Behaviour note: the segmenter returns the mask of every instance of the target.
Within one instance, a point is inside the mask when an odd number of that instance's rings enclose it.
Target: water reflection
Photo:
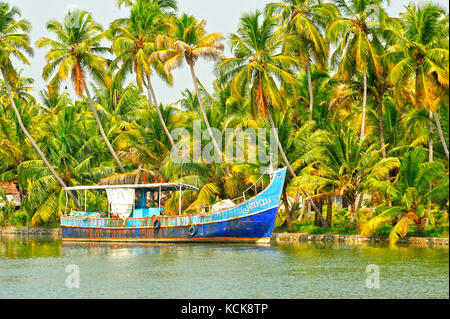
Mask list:
[[[61,256],[61,240],[55,238],[50,236],[39,236],[17,235],[0,235],[0,258],[22,259],[46,257],[57,257]]]
[[[15,236],[1,236],[0,241],[0,298],[33,298],[37,296],[45,298],[144,298],[292,298],[448,298],[449,258],[448,247],[438,248],[403,247],[392,248],[385,245],[349,245],[333,243],[298,243],[269,245],[205,244],[68,243],[51,237]],[[82,288],[76,291],[65,289],[66,268],[70,263],[80,266],[82,277]],[[368,290],[365,285],[366,267],[370,264],[377,264],[381,270],[381,290]]]

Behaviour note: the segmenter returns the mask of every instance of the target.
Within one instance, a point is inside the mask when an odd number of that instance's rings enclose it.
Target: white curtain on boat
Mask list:
[[[111,206],[111,213],[118,216],[124,220],[130,216],[133,211],[135,200],[135,189],[106,189],[108,200]]]

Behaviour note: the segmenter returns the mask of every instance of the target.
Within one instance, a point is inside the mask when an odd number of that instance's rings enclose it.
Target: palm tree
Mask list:
[[[425,233],[425,222],[428,218],[427,207],[429,201],[436,203],[445,203],[448,199],[449,193],[448,176],[443,176],[444,166],[441,162],[426,162],[426,153],[422,148],[417,148],[411,152],[406,154],[402,161],[398,175],[395,182],[393,184],[387,181],[372,183],[373,188],[385,194],[392,200],[393,205],[390,207],[381,207],[381,212],[370,220],[363,228],[362,232],[363,236],[372,233],[380,224],[397,220],[396,224],[392,230],[389,237],[391,243],[397,242],[400,236],[404,237],[407,233],[408,221],[412,219],[417,226],[420,233]],[[434,186],[430,189],[429,187],[430,183]]]
[[[121,79],[125,78],[127,74],[135,73],[138,86],[140,89],[143,84],[147,87],[148,99],[149,103],[153,102],[167,137],[173,149],[177,149],[175,143],[162,116],[151,81],[152,67],[156,69],[161,77],[167,82],[171,84],[173,82],[172,75],[163,72],[162,63],[158,60],[150,61],[150,56],[156,49],[154,42],[157,35],[168,31],[168,25],[164,22],[167,17],[163,12],[162,9],[149,0],[137,0],[132,7],[130,17],[124,20],[123,19],[115,21],[111,26],[111,33],[113,40],[112,47],[117,56],[115,63],[122,62],[117,77]]]
[[[358,142],[353,130],[345,124],[333,134],[328,134],[327,141],[317,148],[312,155],[315,160],[302,170],[302,174],[297,178],[293,180],[298,186],[306,189],[315,190],[319,193],[324,193],[328,195],[337,191],[348,200],[350,204],[353,222],[359,227],[357,212],[359,207],[358,196],[370,188],[375,181],[383,180],[389,176],[390,171],[394,169],[400,165],[399,160],[393,157],[381,159],[381,150],[377,148],[376,144],[369,145],[367,137],[362,142]]]
[[[198,80],[194,71],[195,64],[199,58],[217,59],[221,58],[224,47],[220,41],[225,37],[220,33],[213,33],[207,34],[205,28],[206,23],[205,20],[198,22],[195,17],[182,13],[181,17],[172,19],[172,29],[170,35],[161,34],[157,36],[156,41],[159,51],[152,54],[152,59],[158,59],[164,62],[164,69],[168,74],[174,69],[181,66],[184,60],[189,65],[202,116],[207,128],[208,133],[221,163],[223,160],[222,151],[217,142],[213,134],[201,97]]]
[[[399,90],[407,85],[410,80],[414,79],[414,105],[419,108],[423,107],[430,111],[430,117],[434,118],[447,160],[449,159],[449,153],[443,133],[436,107],[436,100],[442,98],[440,87],[448,92],[449,84],[449,73],[448,69],[449,57],[448,27],[449,17],[444,10],[433,4],[429,3],[423,6],[412,4],[406,7],[407,11],[401,15],[401,18],[385,28],[384,34],[388,41],[392,45],[386,57],[395,64],[390,73],[391,80]]]
[[[283,22],[282,26],[287,30],[285,32],[295,38],[292,46],[287,46],[286,49],[291,50],[294,55],[298,54],[300,56],[302,67],[306,71],[308,78],[309,108],[309,120],[313,121],[314,101],[314,95],[311,74],[311,63],[313,58],[319,70],[326,69],[329,52],[328,45],[322,33],[328,23],[337,17],[339,12],[336,7],[332,4],[319,1],[299,0],[283,0],[283,3],[271,3],[266,6],[266,11],[269,16],[278,12]]]
[[[276,32],[276,18],[266,16],[260,24],[261,13],[257,11],[253,14],[244,15],[241,19],[241,24],[238,30],[238,34],[231,35],[234,58],[224,59],[217,67],[223,80],[228,81],[231,90],[232,98],[240,100],[250,89],[250,109],[254,117],[258,113],[268,118],[272,131],[285,164],[293,177],[297,176],[289,162],[279,138],[274,120],[271,113],[274,109],[282,110],[283,97],[275,81],[280,81],[288,91],[294,93],[293,89],[296,84],[296,80],[292,73],[292,69],[298,65],[298,59],[279,52],[285,42],[285,38],[280,38]],[[324,223],[321,213],[305,192],[305,195],[310,201]]]
[[[257,10],[256,13],[244,15],[241,19],[241,24],[237,34],[231,35],[234,58],[226,58],[216,67],[221,74],[222,80],[227,81],[231,89],[232,99],[242,100],[248,90],[250,90],[250,110],[253,116],[260,114],[268,118],[285,163],[293,176],[295,174],[280,143],[271,112],[272,109],[281,110],[283,98],[275,80],[277,80],[293,87],[297,84],[291,69],[297,65],[298,60],[293,57],[278,53],[284,42],[275,34],[276,18],[266,17],[260,22],[261,13]]]
[[[6,89],[9,97],[10,103],[13,109],[20,127],[23,132],[47,167],[51,173],[62,187],[67,187],[64,182],[53,168],[48,160],[38,145],[34,140],[24,125],[19,111],[16,106],[9,83],[16,83],[17,79],[17,75],[11,61],[11,55],[27,65],[31,64],[25,54],[32,55],[33,52],[30,46],[30,40],[28,34],[31,28],[31,24],[26,19],[16,20],[16,16],[20,18],[20,12],[16,7],[10,8],[8,3],[0,2],[0,32],[1,36],[0,47],[0,67]],[[78,199],[69,190],[68,195],[79,205]]]
[[[130,83],[126,86],[122,86],[114,80],[110,82],[111,85],[99,88],[95,86],[92,86],[94,93],[93,99],[96,104],[100,116],[106,119],[110,126],[109,132],[111,132],[118,128],[125,126],[136,119],[134,113],[135,112],[145,107],[148,103],[146,97],[142,95],[134,83]]]
[[[146,3],[147,4],[153,5],[161,9],[164,13],[172,15],[176,10],[177,12],[177,4],[176,0],[144,0],[142,1]],[[124,5],[131,8],[136,5],[136,3],[142,0],[118,0],[117,1],[119,8],[123,5]]]
[[[98,53],[103,53],[109,50],[100,46],[100,42],[105,36],[102,27],[93,20],[90,13],[83,11],[75,10],[68,12],[64,19],[63,23],[55,20],[50,20],[47,24],[47,30],[55,34],[58,40],[54,40],[49,38],[43,38],[36,42],[38,48],[51,48],[46,57],[48,64],[44,67],[43,76],[46,81],[57,70],[49,86],[52,88],[59,87],[61,81],[66,80],[70,73],[73,86],[77,95],[81,97],[85,93],[104,141],[121,172],[125,174],[125,170],[116,153],[108,140],[90,94],[87,84],[86,73],[90,73],[96,79],[103,77],[106,65],[106,60]]]
[[[97,131],[96,123],[87,119],[91,114],[80,112],[79,105],[65,106],[58,112],[45,117],[45,121],[41,121],[35,128],[43,146],[43,150],[49,157],[53,163],[57,163],[59,174],[67,185],[74,186],[96,184],[100,179],[113,174],[115,169],[111,164],[101,162],[103,150],[98,147],[91,147],[92,136],[101,140],[99,134],[93,134]],[[55,179],[40,161],[28,160],[18,165],[19,184],[27,190],[28,195],[25,202],[31,221],[34,226],[42,222],[46,223],[63,213],[66,207],[65,190],[59,186]],[[68,208],[72,207],[69,203]]]
[[[386,15],[383,10],[382,6],[383,0],[334,0],[335,5],[340,9],[342,17],[334,20],[328,27],[326,35],[328,40],[333,44],[337,44],[337,47],[331,58],[332,65],[339,65],[338,76],[345,82],[347,81],[359,71],[363,73],[363,87],[362,116],[360,142],[364,139],[365,135],[366,110],[367,100],[367,78],[370,74],[374,75],[380,73],[379,58],[383,51],[383,47],[378,38],[381,26],[380,23]]]
[[[20,70],[17,75],[17,80],[12,89],[12,94],[13,98],[22,100],[25,103],[31,103],[35,104],[36,102],[34,96],[30,93],[33,89],[34,79],[21,77],[22,70]],[[5,87],[2,80],[0,80],[0,101],[5,105],[9,105],[9,97]]]

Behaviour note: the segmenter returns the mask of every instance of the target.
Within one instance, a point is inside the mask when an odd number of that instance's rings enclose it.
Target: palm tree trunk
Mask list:
[[[300,223],[302,220],[304,216],[305,211],[306,201],[303,197],[302,200],[302,206],[301,210],[300,215],[297,220]]]
[[[365,68],[364,71],[363,77],[364,81],[364,85],[363,102],[362,116],[361,131],[360,141],[361,143],[365,136],[365,126],[366,114],[367,96],[367,73]]]
[[[285,153],[278,136],[276,127],[271,114],[270,112],[271,111],[267,112],[270,124],[272,129],[272,133],[275,138],[280,152],[282,156],[284,162],[290,172],[290,173],[292,176],[293,177],[297,177],[287,158]]]
[[[6,89],[12,106],[18,121],[20,127],[24,134],[28,139],[44,163],[58,182],[64,189],[68,187],[58,174],[53,168],[40,148],[31,136],[25,127],[23,123],[19,112],[15,104],[11,91],[7,77],[3,69],[1,69]],[[69,195],[79,208],[81,208],[79,201],[71,191],[67,191],[68,196]]]
[[[138,167],[135,179],[135,184],[139,184],[140,178],[139,173],[140,175],[140,173],[141,168],[142,170],[143,164],[141,161]]]
[[[429,145],[428,149],[429,153],[429,162],[432,162],[434,159],[433,154],[434,150],[433,139],[433,128],[432,119],[433,115],[431,111],[429,112],[430,120],[429,137]]]
[[[329,196],[327,200],[327,214],[326,218],[328,228],[331,227],[332,224],[333,210],[332,196]]]
[[[207,127],[208,132],[212,142],[217,154],[219,155],[219,159],[221,163],[223,162],[223,158],[221,149],[220,149],[214,136],[211,129],[203,104],[201,97],[199,88],[196,75],[195,74],[194,67],[193,63],[189,63],[191,74],[198,99],[202,115],[204,120]]]
[[[291,211],[286,191],[286,185],[284,185],[283,188],[282,192],[282,196],[285,208],[286,218],[286,219],[282,226],[286,227],[288,230],[292,230],[292,217],[290,214]]]
[[[120,170],[122,174],[125,174],[126,172],[123,166],[114,150],[111,145],[105,133],[103,128],[97,111],[95,107],[86,83],[84,83],[84,89],[88,98],[91,108],[100,131],[102,137],[109,150]]]
[[[443,133],[439,118],[437,111],[434,111],[433,113],[436,124],[438,131],[439,136],[441,140],[447,160],[449,160],[449,152]]]
[[[275,138],[280,152],[282,156],[284,162],[290,173],[294,178],[297,177],[297,176],[290,164],[287,158],[280,141],[278,136],[274,122],[272,116],[270,112],[267,112],[270,124],[272,128],[272,134],[273,134]],[[323,217],[321,212],[316,205],[313,200],[311,200],[309,195],[308,195],[306,191],[302,190],[301,190],[303,194],[311,204],[314,210],[319,216],[320,220],[323,225],[326,225],[326,222]]]
[[[428,148],[429,156],[428,158],[429,162],[433,162],[434,158],[433,154],[434,150],[433,137],[433,115],[431,111],[429,113],[430,122],[429,127],[429,144]],[[431,211],[431,202],[429,199],[428,202],[426,213],[429,214]],[[432,186],[430,182],[428,189],[428,191],[431,191]]]
[[[288,215],[289,223],[290,228],[287,229],[292,230],[292,220],[293,220],[296,209],[301,196],[301,192],[302,191],[298,190],[294,201],[291,207],[290,211]]]
[[[380,143],[382,150],[382,154],[383,158],[386,158],[385,141],[384,135],[383,118],[383,107],[382,98],[379,102],[378,100],[378,105],[377,110],[378,108],[378,113],[379,133]]]
[[[312,85],[311,70],[311,64],[309,60],[308,59],[307,67],[308,85],[310,100],[310,104],[309,109],[310,107],[309,121],[312,121],[313,119],[314,105],[314,98]]]
[[[152,98],[159,118],[165,132],[165,133],[169,140],[173,149],[173,150],[177,151],[177,149],[174,141],[167,127],[163,117],[160,110],[159,105],[157,101],[155,93],[151,83],[150,75],[147,75],[147,90],[149,103],[151,103]]]

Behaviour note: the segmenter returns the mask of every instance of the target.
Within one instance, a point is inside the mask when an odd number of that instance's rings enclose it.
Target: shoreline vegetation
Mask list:
[[[32,25],[11,2],[0,0],[0,226],[58,227],[60,216],[68,210],[81,210],[84,193],[63,191],[67,186],[118,184],[181,182],[197,187],[199,192],[187,191],[164,199],[164,214],[169,215],[198,213],[200,207],[209,207],[223,200],[252,196],[269,184],[269,176],[260,174],[269,164],[269,153],[274,165],[289,169],[275,231],[322,236],[334,234],[387,237],[392,244],[412,236],[449,237],[449,13],[431,0],[420,4],[412,0],[397,17],[390,16],[385,0],[286,0],[266,4],[265,9],[243,12],[235,33],[225,35],[207,28],[207,21],[179,11],[176,0],[117,0],[117,6],[127,8],[128,14],[104,26],[97,23],[89,8],[70,10],[63,16],[50,18],[43,36],[33,44],[30,37]],[[174,79],[173,69],[188,66],[192,87],[182,92],[180,100],[170,105],[160,104],[153,84],[156,80],[171,87]],[[34,96],[34,79],[22,77],[23,67],[30,67],[30,58],[37,49],[46,52],[42,75],[49,85]],[[215,77],[212,90],[206,91],[197,72],[197,62],[202,59],[212,60],[211,72]],[[105,195],[87,192],[87,211],[104,211],[108,205]],[[251,136],[241,136],[245,130],[263,130],[257,145]],[[196,158],[197,149],[204,151],[199,161],[179,161],[185,158]],[[197,125],[203,133],[199,142],[194,137]],[[224,56],[225,47],[231,48],[231,56]],[[71,97],[69,87],[77,94]],[[176,135],[181,130],[190,134]]]

